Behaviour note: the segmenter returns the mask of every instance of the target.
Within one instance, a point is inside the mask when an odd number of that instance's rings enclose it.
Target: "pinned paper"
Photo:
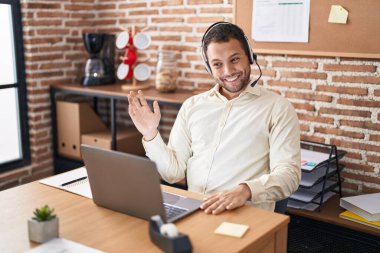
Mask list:
[[[223,222],[214,232],[214,233],[224,235],[241,238],[246,232],[247,231],[249,227],[248,225],[244,225],[226,222]]]
[[[348,13],[348,11],[341,6],[339,5],[332,5],[331,8],[328,22],[331,23],[347,24]]]

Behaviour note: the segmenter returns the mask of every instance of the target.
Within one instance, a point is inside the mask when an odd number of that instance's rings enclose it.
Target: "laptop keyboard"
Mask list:
[[[167,219],[170,219],[179,215],[187,211],[187,209],[185,209],[174,206],[164,203],[164,205],[166,213]]]

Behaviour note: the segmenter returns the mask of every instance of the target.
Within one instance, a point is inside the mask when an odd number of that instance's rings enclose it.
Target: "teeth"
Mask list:
[[[234,81],[239,77],[237,76],[232,76],[234,77],[226,78],[224,79],[228,81],[230,82]]]

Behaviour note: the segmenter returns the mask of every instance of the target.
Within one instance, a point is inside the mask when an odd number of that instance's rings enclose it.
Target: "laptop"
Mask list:
[[[91,190],[95,204],[119,212],[147,220],[154,215],[160,215],[165,222],[173,222],[190,214],[199,209],[202,201],[183,196],[161,191],[160,180],[160,176],[154,162],[139,156],[99,148],[82,144],[81,147],[81,153],[86,167]]]

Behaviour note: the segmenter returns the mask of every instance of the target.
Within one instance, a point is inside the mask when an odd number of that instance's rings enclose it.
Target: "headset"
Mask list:
[[[202,38],[201,51],[202,58],[204,62],[205,67],[208,73],[212,74],[212,71],[209,63],[207,57],[205,49],[205,39],[210,32],[216,27],[222,25],[230,25],[236,27],[241,34],[241,37],[245,38],[243,43],[246,50],[247,49],[248,53],[249,63],[252,64],[256,63],[259,69],[260,73],[259,77],[251,84],[252,87],[258,82],[262,75],[262,72],[260,67],[258,63],[257,62],[257,56],[253,51],[248,39],[241,28],[229,22],[221,21],[223,22],[217,22],[213,24],[207,29]]]

